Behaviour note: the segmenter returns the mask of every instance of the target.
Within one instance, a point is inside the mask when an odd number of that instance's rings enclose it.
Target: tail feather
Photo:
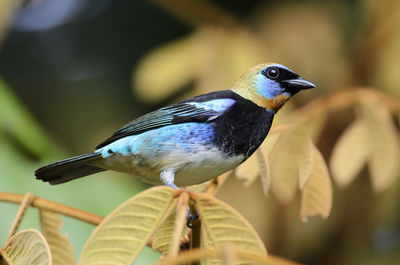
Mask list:
[[[49,183],[53,185],[60,184],[78,178],[106,170],[102,168],[92,165],[93,162],[102,158],[101,154],[95,153],[90,153],[78,156],[77,156],[54,163],[40,168],[35,171],[36,178]]]

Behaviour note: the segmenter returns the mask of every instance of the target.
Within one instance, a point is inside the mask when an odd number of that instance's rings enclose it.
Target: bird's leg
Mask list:
[[[165,170],[160,173],[160,178],[163,183],[168,186],[176,190],[177,190],[180,188],[174,183],[175,171],[171,170]],[[187,206],[187,211],[186,215],[187,219],[187,226],[190,228],[192,228],[192,222],[198,219],[198,215],[193,215],[191,214],[189,206]]]
[[[163,183],[168,186],[176,190],[180,189],[179,188],[174,182],[175,172],[171,170],[165,170],[160,173],[160,178]]]

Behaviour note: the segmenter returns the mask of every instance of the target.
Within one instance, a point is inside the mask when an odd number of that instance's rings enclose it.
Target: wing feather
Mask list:
[[[233,105],[236,101],[231,98],[211,98],[211,100],[204,100],[204,96],[202,97],[196,97],[191,100],[188,100],[171,105],[152,112],[140,117],[124,126],[107,139],[104,142],[97,146],[98,149],[126,136],[138,134],[154,129],[169,125],[187,122],[207,122],[217,118]],[[195,100],[199,99],[203,100],[200,102]]]

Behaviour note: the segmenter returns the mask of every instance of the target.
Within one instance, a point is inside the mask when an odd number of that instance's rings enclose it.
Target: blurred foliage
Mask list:
[[[247,12],[232,11],[231,6],[238,5],[230,1],[170,1],[154,0],[154,4],[193,29],[190,33],[159,45],[146,54],[134,68],[131,79],[136,112],[144,112],[155,106],[190,96],[215,90],[228,89],[241,73],[249,67],[262,62],[273,61],[285,64],[319,85],[317,89],[298,95],[280,111],[274,124],[283,124],[282,130],[271,132],[261,149],[235,172],[245,183],[229,178],[219,190],[218,196],[229,203],[251,223],[265,244],[269,252],[308,264],[396,264],[400,258],[399,169],[399,111],[397,107],[400,83],[400,2],[395,0],[317,1],[252,1],[240,4]],[[43,131],[29,112],[5,84],[0,83],[0,181],[2,190],[23,193],[30,191],[38,195],[104,215],[144,187],[133,180],[120,178],[116,174],[104,173],[59,187],[49,187],[32,179],[32,173],[39,165],[67,156]],[[118,103],[111,100],[112,93],[97,90],[71,103],[71,97],[66,97],[64,104],[42,101],[35,103],[57,122],[46,124],[53,135],[63,135],[65,129],[56,129],[60,124],[75,132],[75,139],[84,145],[105,136],[107,132],[98,132],[85,142],[84,124],[75,123],[79,113],[90,113],[101,128],[119,122],[120,117],[107,119],[107,113],[122,113],[125,94],[121,93]],[[77,257],[92,228],[67,218],[63,218]],[[4,239],[16,210],[14,206],[1,204],[0,239]],[[29,212],[23,227],[38,227],[36,213]],[[2,1],[0,8],[1,19],[8,19],[11,9],[4,9],[8,1]],[[299,219],[299,208],[301,220],[310,215],[331,216],[324,220],[309,218],[305,225]],[[357,86],[365,86],[386,92],[393,96],[368,91]],[[97,106],[91,100],[94,93],[103,93]],[[145,34],[157,36],[163,29],[161,24],[156,30]],[[70,110],[70,116],[55,108],[64,106]],[[0,38],[4,38],[5,23],[1,23]],[[43,74],[45,85],[51,76]],[[139,44],[144,35],[134,37]],[[105,116],[96,115],[100,107]],[[68,87],[83,87],[71,82]],[[318,102],[310,100],[322,96]],[[113,79],[109,84],[118,85]],[[299,111],[290,112],[304,105]]]

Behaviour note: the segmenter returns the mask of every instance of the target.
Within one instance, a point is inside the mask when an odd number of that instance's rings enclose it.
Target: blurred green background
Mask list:
[[[376,1],[372,0],[242,1],[215,0],[211,1],[191,1],[67,0],[51,0],[14,1],[4,0],[0,6],[0,190],[22,194],[29,192],[41,197],[63,203],[105,216],[115,207],[147,186],[134,178],[124,174],[106,172],[54,187],[34,179],[33,171],[40,166],[73,155],[88,152],[125,123],[151,110],[185,97],[218,89],[228,89],[244,70],[255,64],[271,61],[282,63],[318,85],[317,89],[299,95],[282,110],[277,119],[283,119],[288,112],[314,99],[357,86],[368,86],[400,96],[400,1],[392,0]],[[308,264],[393,264],[400,259],[400,246],[399,181],[384,194],[374,194],[366,178],[358,178],[347,190],[335,189],[332,215],[326,220],[315,218],[303,225],[298,218],[299,203],[284,207],[270,197],[265,198],[258,182],[245,190],[239,180],[229,179],[218,196],[244,215],[257,230],[271,253]],[[332,118],[319,145],[326,158],[343,129],[351,119],[351,114],[344,113]],[[63,231],[69,234],[78,256],[93,227],[65,217]],[[17,205],[0,203],[0,245],[4,242],[17,210]],[[37,211],[30,209],[22,227],[38,226]],[[149,249],[138,263],[146,264],[158,257]]]

